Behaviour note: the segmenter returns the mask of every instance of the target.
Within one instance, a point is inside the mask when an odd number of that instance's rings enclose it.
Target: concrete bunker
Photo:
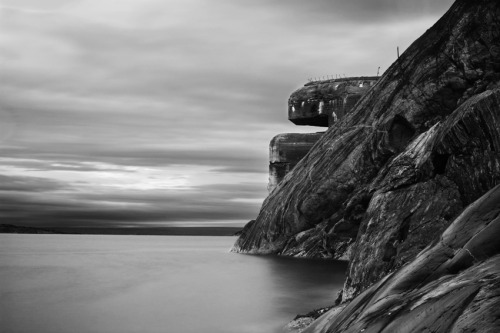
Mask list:
[[[304,126],[330,127],[345,116],[356,104],[359,100],[377,81],[379,77],[349,77],[345,78],[310,82],[292,93],[288,101],[288,119],[296,125]],[[302,134],[286,133],[275,136],[270,143],[270,148],[269,180],[268,189],[270,193],[309,151],[319,139],[323,133],[314,133]]]

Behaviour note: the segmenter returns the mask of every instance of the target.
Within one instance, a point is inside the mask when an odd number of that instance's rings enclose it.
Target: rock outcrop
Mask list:
[[[319,332],[338,332],[363,329],[373,331],[424,331],[417,319],[410,319],[414,314],[431,316],[433,306],[449,305],[450,310],[438,309],[443,317],[423,321],[446,332],[463,320],[469,323],[483,320],[474,314],[474,308],[488,307],[498,300],[487,298],[498,292],[498,257],[491,252],[488,242],[475,243],[474,252],[463,243],[442,242],[412,260],[445,230],[444,239],[450,235],[449,225],[473,202],[500,183],[500,2],[496,0],[457,0],[447,13],[430,29],[410,46],[344,117],[333,124],[308,153],[266,199],[256,220],[236,242],[232,251],[248,253],[271,253],[285,255],[349,259],[350,263],[343,293],[343,303],[366,291],[342,310],[342,324]],[[399,321],[380,319],[371,329],[361,324],[375,322],[381,310],[387,311],[398,302],[405,304],[405,298],[415,300],[410,307],[397,307]],[[471,264],[463,247],[475,255],[486,251],[489,259],[481,259]],[[431,277],[419,273],[423,262],[439,271]],[[474,223],[461,216],[452,226]],[[388,275],[409,262],[413,262],[398,273]],[[445,256],[451,256],[454,263],[444,264]],[[488,231],[499,237],[500,231],[495,227]],[[500,200],[497,188],[490,197]],[[471,286],[463,286],[464,281],[470,281]],[[377,299],[388,303],[375,303]]]
[[[411,259],[448,225],[450,220],[463,210],[463,206],[467,205],[496,184],[500,183],[500,89],[488,91],[470,98],[443,121],[435,125],[411,141],[407,148],[383,168],[370,186],[373,195],[362,222],[349,269],[349,275],[344,292],[344,297],[349,298],[381,278],[390,270],[403,264]]]
[[[446,230],[438,240],[423,251],[410,263],[397,271],[388,275],[369,288],[351,302],[332,309],[309,326],[303,333],[351,332],[378,333],[405,332],[500,332],[500,243],[498,239],[500,232],[500,184],[469,206]]]

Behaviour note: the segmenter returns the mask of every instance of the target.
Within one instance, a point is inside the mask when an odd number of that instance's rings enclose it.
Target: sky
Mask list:
[[[173,226],[241,226],[256,216],[267,193],[269,141],[275,134],[317,132],[324,128],[295,126],[287,120],[287,98],[310,79],[328,75],[371,76],[387,69],[396,57],[396,46],[402,51],[437,21],[452,4],[452,0],[147,0],[0,0],[0,223],[40,227],[150,227]]]

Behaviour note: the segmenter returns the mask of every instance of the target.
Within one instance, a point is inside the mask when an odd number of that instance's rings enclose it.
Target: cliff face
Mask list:
[[[417,256],[410,264],[380,280],[348,304],[334,308],[315,321],[304,333],[350,332],[378,333],[405,332],[500,332],[500,326],[500,243],[497,238],[500,233],[500,186],[497,186],[467,208],[447,229],[438,240]]]
[[[496,0],[458,0],[448,12],[398,59],[345,117],[334,124],[266,199],[255,222],[245,228],[245,232],[236,242],[233,251],[248,253],[267,253],[349,259],[350,263],[343,298],[349,300],[390,272],[410,261],[445,229],[466,207],[500,182],[500,33],[500,3]]]

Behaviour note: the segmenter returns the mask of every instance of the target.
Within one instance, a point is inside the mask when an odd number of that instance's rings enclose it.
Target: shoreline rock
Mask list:
[[[460,216],[445,230],[440,239],[420,253],[414,260],[395,272],[390,273],[349,302],[340,307],[333,308],[305,329],[303,333],[349,332],[383,333],[396,332],[422,332],[429,330],[436,332],[500,332],[500,244],[497,237],[500,233],[500,184],[466,208]]]
[[[234,252],[328,258],[344,258],[350,261],[342,296],[343,308],[333,308],[303,332],[397,332],[434,330],[442,332],[471,330],[476,324],[479,331],[500,330],[495,321],[499,316],[500,272],[498,205],[500,200],[500,2],[493,0],[457,0],[443,17],[409,47],[343,118],[335,122],[266,199],[255,222],[248,226],[232,248]],[[463,218],[472,212],[479,220]],[[478,225],[477,235],[468,232]]]

